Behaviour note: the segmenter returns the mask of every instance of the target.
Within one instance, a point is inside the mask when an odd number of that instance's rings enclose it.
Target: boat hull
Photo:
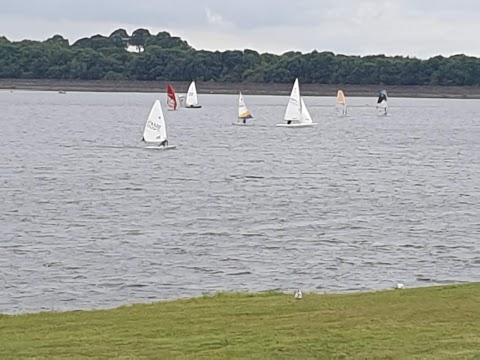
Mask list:
[[[254,124],[250,122],[251,123],[236,122],[232,122],[232,125],[241,126],[253,126]]]
[[[282,127],[297,128],[308,127],[312,127],[317,124],[315,123],[305,123],[307,124],[301,123],[294,123],[290,124],[276,124],[277,127]]]
[[[186,106],[186,108],[195,109],[203,108],[202,107],[202,105],[189,105],[191,106]]]
[[[162,150],[171,150],[176,149],[176,145],[161,146],[155,145],[149,145],[145,147],[145,149]]]

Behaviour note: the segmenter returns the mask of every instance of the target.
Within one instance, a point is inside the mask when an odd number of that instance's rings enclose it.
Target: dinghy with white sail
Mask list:
[[[233,125],[242,125],[240,126],[254,125],[250,122],[247,123],[247,119],[253,119],[253,117],[251,113],[247,107],[245,101],[241,92],[239,93],[238,108],[238,118],[237,122],[234,122]]]
[[[388,101],[387,94],[386,90],[381,90],[383,91],[380,91],[378,99],[377,98],[377,103],[376,107],[378,112],[378,115],[386,116],[388,111]]]
[[[200,108],[203,106],[198,103],[198,97],[196,88],[195,81],[192,81],[188,89],[188,91],[185,100],[185,107],[188,108]]]
[[[338,90],[337,95],[337,105],[336,105],[339,116],[346,116],[347,112],[346,98],[342,90]]]
[[[314,125],[313,121],[311,117],[303,99],[300,94],[298,78],[297,78],[294,83],[290,96],[286,111],[284,117],[285,123],[278,124],[275,126],[282,127],[310,127]]]
[[[164,115],[162,110],[160,101],[157,99],[152,107],[146,122],[144,131],[143,136],[143,141],[149,145],[145,148],[160,149],[173,149],[177,147],[174,145],[168,145],[168,140],[166,128]]]

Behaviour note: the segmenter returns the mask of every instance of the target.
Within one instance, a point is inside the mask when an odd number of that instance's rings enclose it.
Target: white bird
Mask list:
[[[302,294],[301,290],[297,290],[294,295],[295,299],[298,299],[296,300],[302,299],[303,294]]]
[[[397,283],[395,288],[398,289],[404,289],[404,284],[400,283]]]

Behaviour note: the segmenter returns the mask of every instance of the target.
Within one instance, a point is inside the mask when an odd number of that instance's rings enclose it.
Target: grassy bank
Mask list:
[[[18,316],[0,316],[0,359],[36,358],[119,358],[128,359],[145,358],[168,359],[172,358],[191,359],[315,359],[319,358],[374,359],[480,359],[480,283],[464,285],[336,295],[306,294],[303,300],[295,300],[291,294],[270,293],[260,294],[220,294],[210,297],[126,306],[110,310],[30,314]]]
[[[305,84],[301,84],[302,95],[311,96],[328,96],[335,97],[338,89],[343,89],[347,97],[352,96],[376,97],[380,89],[387,89],[390,97],[457,98],[463,98],[480,99],[480,87],[462,86],[421,86],[365,85]],[[163,81],[86,80],[60,80],[10,79],[0,79],[0,89],[11,90],[71,91],[110,92],[165,92],[167,82]],[[277,84],[269,83],[235,83],[197,82],[197,89],[200,94],[210,93],[217,94],[236,94],[240,91],[248,95],[290,95],[292,83]],[[172,82],[177,92],[186,93],[189,83],[185,82]]]

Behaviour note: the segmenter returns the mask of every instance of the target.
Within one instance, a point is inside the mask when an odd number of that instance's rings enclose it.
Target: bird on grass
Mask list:
[[[295,299],[299,300],[302,299],[303,295],[301,290],[297,290],[294,294]]]

